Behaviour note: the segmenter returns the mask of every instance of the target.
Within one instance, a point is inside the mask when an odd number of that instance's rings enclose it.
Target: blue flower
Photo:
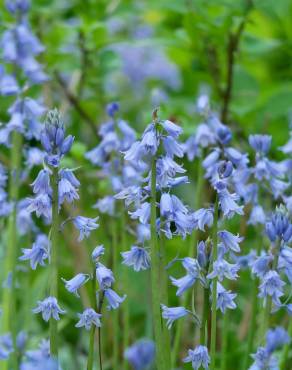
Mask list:
[[[107,215],[113,216],[115,212],[115,198],[112,196],[106,196],[103,198],[98,200],[96,204],[92,207],[97,209],[102,213],[109,214]]]
[[[119,111],[120,107],[119,103],[115,102],[114,102],[107,104],[106,109],[106,111],[108,115],[109,116],[113,118],[118,111]]]
[[[9,334],[5,334],[0,336],[0,360],[4,360],[8,359],[9,355],[14,351],[13,346],[13,342],[10,332]]]
[[[140,340],[135,343],[130,347],[125,350],[124,356],[129,362],[133,368],[135,370],[144,370],[150,366],[153,362],[155,357],[155,345],[153,341],[145,339],[141,340]]]
[[[59,314],[64,314],[67,312],[63,310],[59,307],[56,297],[51,297],[51,296],[46,298],[42,301],[38,301],[38,306],[32,310],[34,314],[35,313],[42,313],[42,316],[43,320],[48,321],[52,317],[56,320],[60,320]]]
[[[268,153],[270,148],[271,144],[272,137],[268,135],[250,135],[249,138],[249,143],[252,148],[257,152],[264,155]]]
[[[227,291],[218,281],[217,284],[217,309],[220,309],[223,314],[224,314],[227,308],[231,309],[235,309],[236,307],[236,305],[234,301],[233,301],[237,294],[230,292],[232,291]]]
[[[257,204],[252,207],[252,208],[248,222],[248,224],[254,225],[261,224],[265,224],[266,220],[266,216],[262,206],[261,206]]]
[[[140,145],[141,145],[142,151],[144,155],[149,155],[154,156],[156,153],[158,148],[159,142],[156,131],[155,125],[151,124],[144,132],[142,138]]]
[[[167,319],[167,325],[168,329],[171,329],[173,322],[182,317],[186,316],[189,312],[188,310],[183,307],[168,307],[162,304],[161,303],[162,313],[162,317],[165,319]]]
[[[139,221],[143,224],[147,224],[149,223],[150,215],[150,209],[151,211],[150,203],[148,202],[143,202],[137,210],[133,212],[129,212],[129,215],[130,213],[132,219],[139,219]]]
[[[266,273],[270,270],[272,261],[273,261],[273,256],[271,255],[266,254],[262,253],[262,254],[255,259],[255,260],[250,263],[252,269],[252,273],[256,275],[258,277],[263,278]]]
[[[137,236],[137,240],[139,243],[143,243],[147,240],[150,240],[151,235],[150,230],[150,225],[146,225],[138,223],[140,224],[137,225],[136,232]]]
[[[96,268],[96,278],[99,284],[101,290],[102,289],[103,290],[110,287],[113,283],[115,280],[113,274],[113,272],[102,264],[101,263],[97,263]]]
[[[204,241],[200,241],[197,246],[197,259],[199,264],[201,268],[205,268],[207,265],[209,261],[209,257],[207,253],[207,250],[206,245]]]
[[[29,149],[25,152],[26,162],[25,161],[26,166],[30,169],[35,166],[38,166],[42,164],[44,159],[44,152],[38,148],[34,147],[30,148],[27,148]]]
[[[162,139],[163,145],[164,148],[167,155],[168,156],[172,158],[174,156],[178,156],[176,157],[182,158],[184,154],[183,146],[176,141],[172,136],[167,136]]]
[[[188,274],[179,279],[176,279],[170,276],[171,281],[173,285],[179,288],[177,291],[176,295],[179,296],[180,296],[188,289],[193,286],[197,278],[197,276],[196,276]]]
[[[63,177],[62,176],[58,184],[58,185],[59,205],[63,204],[65,200],[69,203],[72,203],[75,199],[79,199],[79,196],[77,191],[70,181]]]
[[[45,260],[49,257],[49,248],[50,244],[48,239],[46,235],[42,234],[41,234],[37,236],[36,240],[33,244],[31,249],[22,249],[22,251],[23,255],[18,259],[23,261],[26,260],[30,260],[30,264],[32,269],[35,270],[38,264],[42,266],[46,265],[45,264]]]
[[[161,125],[167,133],[168,134],[174,138],[177,138],[182,132],[182,128],[172,122],[168,120],[166,120],[159,123],[161,124]]]
[[[221,240],[226,248],[228,249],[226,250],[231,250],[235,252],[240,252],[240,249],[239,244],[243,239],[243,237],[239,237],[239,235],[235,235],[229,232],[229,231],[224,230],[218,232],[218,235]]]
[[[107,299],[108,303],[107,309],[109,310],[113,309],[117,309],[122,302],[126,299],[126,295],[125,295],[122,297],[121,297],[113,290],[109,288],[108,288],[104,290],[105,298]]]
[[[284,214],[279,211],[276,211],[272,216],[271,221],[267,222],[266,225],[266,232],[269,238],[272,242],[276,241],[277,238],[283,239],[286,243],[287,242],[291,239],[292,235],[292,225],[289,221],[288,217]]]
[[[66,281],[63,277],[62,280],[65,284],[65,288],[71,293],[75,294],[78,298],[79,297],[78,290],[79,289],[90,279],[90,276],[87,274],[80,273],[78,274],[70,280]]]
[[[190,362],[192,363],[192,369],[197,370],[201,367],[205,368],[203,369],[207,369],[209,368],[210,358],[208,352],[208,350],[206,346],[199,345],[193,350],[189,349],[188,352],[188,356],[183,359],[183,362],[187,363]]]
[[[227,261],[223,259],[219,259],[219,260],[213,262],[213,271],[207,275],[207,278],[210,279],[217,277],[220,282],[226,277],[228,279],[232,280],[236,280],[238,276],[237,273],[240,267],[238,264],[231,264],[227,262]]]
[[[213,210],[210,208],[207,209],[203,208],[196,211],[192,214],[193,219],[195,223],[195,227],[203,231],[205,231],[205,228],[206,224],[209,228],[212,226],[213,222]]]
[[[255,361],[253,365],[251,366],[249,370],[262,370],[266,369],[273,370],[278,370],[279,368],[277,359],[273,356],[271,354],[265,347],[259,347],[256,353],[250,356],[255,360]]]
[[[95,248],[92,253],[91,256],[93,262],[98,262],[99,258],[104,254],[105,250],[104,246],[102,245],[100,245],[96,247]]]
[[[32,184],[33,188],[33,192],[36,194],[46,194],[50,195],[52,191],[50,184],[50,171],[47,169],[42,169],[35,180]]]
[[[86,330],[90,330],[93,324],[94,325],[97,327],[101,327],[101,323],[100,318],[103,316],[100,314],[95,312],[95,310],[91,308],[88,308],[84,310],[82,314],[78,313],[79,320],[75,327],[79,328],[81,327],[85,327]]]
[[[271,297],[273,302],[276,306],[280,306],[281,302],[279,298],[284,295],[283,291],[283,287],[285,284],[281,279],[279,275],[276,271],[272,270],[265,274],[259,287],[260,291],[259,295],[258,296],[265,299],[269,296]]]
[[[122,263],[128,266],[133,266],[135,272],[136,271],[145,270],[149,268],[150,266],[150,258],[149,254],[146,249],[140,247],[134,246],[132,246],[130,251],[122,252],[121,253],[121,254],[123,258],[123,262]]]
[[[266,348],[269,353],[271,353],[285,345],[290,343],[290,338],[286,330],[279,326],[274,329],[269,329],[266,335]]]
[[[81,216],[76,216],[75,218],[74,216],[73,222],[74,226],[79,230],[80,234],[78,240],[78,241],[82,241],[84,238],[88,238],[92,230],[94,230],[98,228],[99,226],[99,224],[95,222],[97,221],[99,217],[93,218],[89,218]]]
[[[238,206],[236,202],[235,202],[239,197],[235,194],[230,194],[227,189],[222,189],[224,190],[218,191],[219,203],[225,217],[230,218],[236,213],[236,214],[243,215],[243,206]]]
[[[48,194],[42,193],[41,193],[34,198],[28,198],[28,204],[27,211],[31,213],[32,212],[36,212],[37,217],[43,216],[48,219],[51,219],[51,212],[52,206],[51,199]]]

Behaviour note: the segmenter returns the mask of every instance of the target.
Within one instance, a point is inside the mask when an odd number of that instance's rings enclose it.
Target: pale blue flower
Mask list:
[[[224,230],[223,231],[219,231],[218,234],[219,237],[223,243],[227,250],[231,250],[235,252],[240,252],[240,249],[239,244],[243,239],[243,237],[238,236],[240,235],[235,235],[228,231]]]
[[[122,302],[126,299],[126,295],[125,295],[122,297],[121,297],[113,290],[109,288],[108,288],[104,290],[105,299],[106,297],[108,304],[107,309],[109,310],[113,309],[117,309]]]
[[[193,213],[192,216],[193,219],[195,223],[195,227],[203,231],[205,231],[206,224],[209,228],[212,226],[213,222],[213,211],[211,208],[205,209],[206,208],[201,208]]]
[[[146,249],[140,247],[134,246],[132,246],[130,251],[122,252],[121,253],[121,254],[123,258],[123,262],[122,263],[128,266],[133,266],[134,271],[147,270],[150,266],[150,258],[149,254]]]
[[[199,345],[193,350],[189,349],[188,352],[188,356],[183,359],[183,362],[187,363],[190,362],[192,363],[192,369],[197,370],[201,367],[205,368],[203,369],[207,369],[209,368],[210,360],[207,347],[203,346],[204,345]]]
[[[281,279],[279,275],[276,271],[272,270],[268,272],[264,275],[264,276],[259,287],[260,291],[258,295],[260,297],[265,299],[269,296],[271,297],[273,302],[276,306],[280,306],[281,304],[280,298],[284,295],[283,291],[283,287],[285,284]]]
[[[151,207],[149,202],[143,202],[137,210],[133,212],[129,212],[129,215],[130,213],[132,219],[139,219],[139,221],[143,224],[147,224],[149,223]]]
[[[71,293],[75,294],[78,298],[79,296],[78,291],[90,278],[91,277],[87,274],[80,273],[76,275],[76,276],[69,280],[65,280],[63,277],[62,280],[65,284],[65,288]]]
[[[31,311],[34,313],[41,313],[44,321],[48,321],[52,317],[56,320],[60,320],[59,314],[64,314],[67,312],[65,311],[59,307],[57,300],[55,297],[50,296],[46,298],[42,301],[38,301],[38,306]]]
[[[252,273],[256,275],[258,277],[263,278],[266,273],[271,269],[272,262],[273,260],[273,256],[262,252],[262,254],[254,259],[256,260],[251,261],[250,265],[252,269]]]
[[[218,281],[217,283],[217,300],[216,305],[217,309],[220,309],[223,314],[224,314],[227,308],[231,309],[235,309],[236,307],[234,300],[237,295],[237,294],[230,292],[232,291],[227,291]]]
[[[37,236],[36,240],[33,244],[31,249],[22,249],[22,251],[23,255],[18,259],[22,261],[29,260],[30,260],[30,264],[32,269],[35,270],[38,264],[42,266],[46,265],[45,264],[45,260],[49,257],[50,249],[50,243],[46,235],[42,234],[41,234]]]
[[[266,216],[262,206],[261,206],[257,204],[252,207],[252,208],[248,222],[248,224],[254,225],[261,224],[265,224],[266,220]]]
[[[180,127],[174,123],[168,120],[166,120],[159,123],[161,124],[161,125],[168,134],[173,137],[176,138],[182,133],[182,128]]]
[[[97,327],[101,327],[101,323],[100,318],[103,316],[100,314],[95,312],[95,310],[91,308],[88,308],[84,310],[82,314],[78,313],[79,320],[75,327],[79,328],[81,327],[85,327],[86,330],[90,330],[92,326],[93,325]]]
[[[173,137],[169,136],[162,138],[162,140],[163,146],[167,155],[168,156],[172,158],[174,156],[181,158],[183,157],[184,153],[183,146],[176,141]]]
[[[110,287],[114,282],[115,280],[113,274],[113,272],[102,264],[101,263],[97,263],[96,268],[96,278],[99,284],[101,290],[102,289],[103,290]]]
[[[91,232],[99,227],[99,225],[96,221],[100,218],[99,217],[93,218],[89,218],[81,216],[77,216],[73,218],[73,223],[77,230],[79,230],[80,234],[79,235],[78,241],[82,241],[84,238],[88,238]]]
[[[268,135],[250,135],[249,138],[249,143],[252,148],[257,152],[264,155],[268,153],[270,148],[271,144],[272,137]]]
[[[38,174],[37,178],[35,180],[31,185],[33,186],[33,192],[36,194],[46,194],[50,195],[52,191],[50,184],[50,171],[47,169],[42,169]]]
[[[266,335],[266,347],[267,351],[271,353],[285,345],[290,343],[290,337],[285,329],[279,326],[274,329],[269,329]]]
[[[162,317],[167,320],[167,328],[170,330],[173,324],[176,320],[185,316],[189,313],[189,311],[183,307],[168,307],[162,304],[161,303],[162,313]]]
[[[213,262],[213,271],[207,275],[207,278],[210,279],[217,277],[220,282],[225,278],[229,279],[230,280],[236,280],[238,277],[237,273],[239,270],[240,266],[237,264],[231,264],[227,262],[227,261],[223,259],[219,259],[219,260]]]
[[[58,191],[59,201],[59,205],[63,204],[65,200],[69,203],[72,203],[75,199],[79,199],[79,196],[77,190],[67,178],[61,177],[61,178],[58,184]]]
[[[153,341],[145,339],[141,340],[140,340],[135,343],[130,347],[125,350],[124,356],[129,362],[133,368],[135,370],[145,370],[153,363],[155,356],[155,345]]]
[[[52,204],[51,199],[48,194],[44,193],[41,193],[34,198],[28,198],[28,204],[27,211],[30,212],[36,212],[37,217],[43,216],[48,219],[51,219],[51,214]]]
[[[236,202],[237,201],[239,197],[235,194],[230,194],[227,189],[224,189],[218,192],[218,193],[220,208],[222,209],[224,217],[231,218],[235,214],[243,215],[243,206],[239,206]]]
[[[98,262],[99,258],[105,253],[105,249],[103,245],[100,245],[96,247],[95,248],[92,253],[91,256],[93,262]]]
[[[102,213],[109,214],[107,215],[113,216],[115,212],[115,198],[112,196],[106,196],[103,198],[98,200],[96,203],[96,204],[92,207],[97,209]]]

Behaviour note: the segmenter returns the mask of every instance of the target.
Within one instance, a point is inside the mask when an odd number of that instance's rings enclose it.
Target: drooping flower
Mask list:
[[[170,330],[174,322],[175,321],[180,318],[186,316],[189,312],[188,310],[183,307],[168,307],[162,304],[161,303],[162,313],[162,317],[167,320],[167,326]]]
[[[109,288],[108,288],[104,290],[105,297],[107,300],[108,304],[107,309],[109,310],[113,309],[117,309],[122,302],[126,299],[126,295],[125,295],[122,297],[121,297],[113,290]]]
[[[283,287],[285,284],[281,279],[277,271],[271,270],[264,275],[260,285],[259,287],[260,291],[258,296],[265,299],[269,296],[272,298],[273,303],[277,306],[281,306],[281,303],[280,298],[284,295],[283,291]]]
[[[33,244],[31,249],[22,249],[22,251],[23,255],[18,259],[23,261],[27,260],[30,260],[30,264],[32,269],[35,270],[38,264],[42,265],[40,266],[45,266],[45,261],[49,256],[50,244],[48,239],[46,235],[42,234],[41,234],[37,236],[36,240]]]
[[[135,370],[144,370],[150,366],[153,362],[155,357],[155,345],[153,341],[145,339],[141,340],[140,340],[135,343],[130,347],[125,350],[124,356],[129,362],[134,369]]]
[[[231,250],[235,252],[240,252],[240,249],[239,244],[243,239],[243,237],[239,237],[239,235],[235,235],[228,231],[224,230],[218,232],[218,235],[224,245],[227,249],[227,250]]]
[[[62,280],[65,284],[65,288],[71,293],[75,294],[78,298],[79,296],[78,291],[90,278],[88,274],[78,273],[76,276],[69,280],[68,281],[63,278],[62,279]]]
[[[105,266],[99,262],[96,265],[96,278],[99,284],[101,290],[102,289],[103,290],[109,288],[113,284],[115,280],[113,274],[113,272]]]
[[[93,324],[94,325],[97,327],[101,327],[101,323],[100,319],[102,316],[101,314],[97,313],[92,308],[88,308],[84,310],[82,314],[78,313],[79,320],[77,324],[75,326],[79,328],[81,327],[85,327],[86,330],[90,330]]]
[[[99,217],[93,218],[89,218],[82,216],[77,216],[73,218],[73,223],[77,230],[79,230],[79,236],[78,241],[82,241],[84,238],[88,238],[91,232],[92,231],[98,228],[99,224],[95,222],[99,219]]]
[[[201,367],[205,368],[203,369],[208,369],[210,361],[210,357],[209,356],[207,347],[203,346],[204,345],[199,345],[193,350],[189,349],[188,352],[188,356],[183,359],[183,362],[187,363],[190,362],[192,363],[192,369],[197,370]]]
[[[150,258],[149,254],[145,248],[140,247],[136,246],[132,246],[130,251],[122,252],[121,253],[121,254],[123,258],[123,262],[122,263],[128,266],[133,266],[134,271],[147,270],[150,266]]]
[[[235,305],[234,298],[238,295],[229,291],[227,291],[218,281],[217,284],[217,309],[220,309],[223,314],[224,314],[227,308],[231,309],[235,309],[236,307],[236,303]]]
[[[51,296],[46,298],[42,301],[38,301],[38,306],[32,310],[34,314],[35,313],[41,313],[44,321],[48,321],[52,317],[56,320],[60,320],[60,318],[59,314],[64,314],[67,312],[62,309],[59,306],[56,298]]]

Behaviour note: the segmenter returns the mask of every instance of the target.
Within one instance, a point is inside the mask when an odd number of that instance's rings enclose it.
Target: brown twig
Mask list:
[[[226,123],[228,116],[229,106],[232,96],[233,79],[234,75],[234,69],[235,55],[238,50],[239,46],[240,38],[244,29],[246,22],[246,16],[239,25],[237,30],[234,34],[230,33],[229,36],[227,51],[227,79],[226,86],[223,92],[223,104],[221,114],[221,118],[222,122]]]
[[[62,89],[67,99],[70,103],[73,106],[80,116],[89,126],[94,134],[95,135],[97,135],[96,126],[95,122],[94,121],[83,108],[80,103],[78,99],[68,88],[66,84],[66,83],[62,77],[59,72],[55,71],[54,73],[56,80]]]

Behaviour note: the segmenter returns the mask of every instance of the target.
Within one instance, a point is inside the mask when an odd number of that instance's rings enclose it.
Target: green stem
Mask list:
[[[165,237],[163,233],[161,233],[160,238],[160,279],[162,283],[161,292],[161,302],[167,306],[168,304],[168,296],[167,275],[165,270],[166,262],[166,254],[165,241]],[[164,320],[162,321],[163,341],[163,351],[165,359],[165,364],[167,369],[171,369],[171,361],[170,357],[171,353],[170,338],[170,334],[168,329],[166,325],[166,321]],[[162,219],[161,222],[163,221]]]
[[[160,293],[161,283],[159,273],[160,266],[159,259],[159,251],[157,235],[156,226],[156,220],[157,216],[156,211],[156,158],[153,158],[152,162],[151,175],[151,244],[151,284],[152,306],[153,317],[154,333],[155,340],[156,342],[157,354],[156,358],[157,370],[165,369],[166,370],[170,370],[166,368],[163,353],[163,339],[161,321],[160,298]]]
[[[251,355],[253,349],[254,339],[256,331],[256,321],[258,306],[258,280],[256,277],[252,282],[252,301],[251,316],[248,334],[247,346],[245,356],[243,363],[243,370],[247,369],[250,361],[250,353]],[[257,246],[257,255],[259,254],[261,247],[261,245],[258,241]]]
[[[227,367],[227,357],[228,339],[228,335],[229,331],[228,330],[229,326],[228,317],[229,315],[227,310],[223,316],[222,328],[221,330],[222,334],[222,338],[221,357],[221,370],[225,370]]]
[[[92,325],[90,332],[89,349],[87,365],[87,370],[93,370],[94,354],[94,350],[95,336],[96,326]],[[92,292],[92,304],[95,311],[97,311],[96,291],[96,267],[94,263],[93,269]]]
[[[16,324],[15,320],[16,300],[15,280],[17,256],[18,252],[16,219],[17,215],[17,202],[19,198],[20,180],[20,174],[22,146],[22,136],[18,132],[14,131],[12,135],[12,146],[10,154],[11,155],[9,187],[9,198],[13,206],[11,213],[8,220],[8,231],[6,255],[5,266],[5,278],[8,278],[9,274],[12,274],[11,287],[6,287],[3,291],[3,304],[2,333],[10,332],[12,336],[14,347],[16,342]],[[17,369],[17,357],[15,351],[11,355],[11,361],[12,369]],[[3,369],[8,369],[8,361],[3,364]]]
[[[59,231],[59,221],[58,198],[58,184],[59,180],[58,175],[58,168],[53,167],[52,170],[52,216],[51,239],[51,250],[50,273],[50,295],[58,299],[58,263]],[[58,358],[58,331],[57,322],[52,316],[50,319],[50,352],[53,357]]]
[[[128,299],[124,302],[123,307],[123,345],[124,351],[129,345],[129,330],[130,326],[129,324],[130,320],[129,311],[129,304]],[[127,250],[127,242],[126,219],[126,214],[124,209],[122,207],[121,214],[121,239],[122,249],[123,251]],[[125,292],[129,292],[129,280],[128,269],[124,268],[124,283],[123,287]],[[123,359],[123,369],[126,370],[129,368],[128,361],[124,358]]]
[[[175,334],[173,347],[171,357],[171,363],[173,369],[177,362],[180,345],[183,329],[183,320],[178,320],[176,333]],[[202,164],[201,158],[198,162],[197,175],[197,183],[195,195],[195,208],[199,208],[199,207],[202,202],[202,190],[204,183],[203,169]],[[196,253],[195,247],[198,237],[198,230],[194,230],[190,238],[190,242],[188,256],[194,257]],[[182,306],[186,306],[189,300],[190,293],[191,292],[187,291],[184,296],[182,302]]]
[[[98,327],[98,340],[99,358],[99,369],[101,370],[103,369],[102,360],[102,350],[101,333],[101,327]],[[99,297],[98,313],[100,313],[102,312],[102,308],[104,299],[104,292],[102,292],[100,298]]]
[[[115,333],[115,335],[113,335],[113,362],[114,366],[113,366],[115,369],[119,367],[119,336],[120,332],[119,327],[119,321],[118,310],[113,310],[113,333]],[[113,218],[112,237],[113,259],[113,268],[114,276],[118,276],[118,257],[119,259],[118,250],[118,229],[117,231],[118,224],[117,226],[118,220]]]
[[[207,331],[207,327],[209,310],[210,306],[209,299],[210,289],[208,288],[204,288],[204,296],[203,311],[202,322],[200,330],[200,344],[203,345],[207,345],[207,334],[206,336]]]
[[[214,277],[212,284],[212,296],[211,319],[211,342],[210,346],[211,364],[210,369],[215,370],[216,358],[216,336],[217,314],[217,277]],[[213,236],[213,249],[212,258],[213,264],[217,259],[217,253],[218,255],[217,247],[218,217],[218,210],[219,206],[218,201],[218,197],[216,194],[216,199],[214,209],[214,213]]]
[[[280,370],[285,370],[287,369],[288,361],[289,349],[291,349],[291,343],[289,343],[285,345],[282,351],[282,354],[280,360]],[[288,329],[288,333],[291,339],[292,336],[292,321],[290,318],[289,323]]]
[[[270,323],[270,316],[272,308],[272,300],[271,296],[268,296],[266,300],[266,306],[263,315],[263,323],[261,339],[262,341],[265,340],[267,330],[268,330]],[[272,266],[272,270],[276,270],[277,268],[279,256],[280,245],[278,242],[273,249],[274,254],[273,252],[274,257]]]

